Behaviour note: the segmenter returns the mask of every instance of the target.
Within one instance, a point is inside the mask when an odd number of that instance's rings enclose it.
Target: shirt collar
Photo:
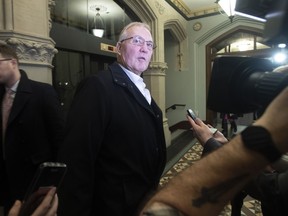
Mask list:
[[[120,64],[119,64],[120,66],[124,71],[133,83],[135,84],[140,81],[140,82],[142,81],[143,83],[143,78],[129,70]]]
[[[10,89],[14,92],[16,92],[20,81],[19,79]],[[5,88],[7,89],[6,86]]]

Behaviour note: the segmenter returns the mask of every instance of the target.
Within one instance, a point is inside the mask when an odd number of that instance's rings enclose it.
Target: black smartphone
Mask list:
[[[31,215],[42,201],[50,189],[53,187],[59,188],[60,185],[65,175],[67,169],[66,164],[62,163],[52,162],[45,162],[41,164],[40,164],[36,173],[28,189],[22,202],[23,202],[20,212],[21,216]]]
[[[187,112],[190,117],[195,121],[197,117],[192,109],[187,109]]]
[[[195,121],[197,117],[192,109],[187,109],[187,112],[190,117]],[[215,134],[218,130],[216,128],[212,127],[210,128],[209,128],[212,133]]]

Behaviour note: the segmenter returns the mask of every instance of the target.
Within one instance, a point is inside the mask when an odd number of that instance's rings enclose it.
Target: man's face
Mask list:
[[[127,30],[127,35],[126,40],[123,41],[117,44],[118,51],[119,53],[120,63],[127,68],[133,72],[138,75],[141,75],[148,67],[152,56],[153,50],[154,49],[148,46],[154,43],[153,42],[152,37],[150,33],[146,28],[138,26],[136,26]],[[139,39],[143,41],[143,39],[145,40],[144,44],[140,45],[138,42],[138,46],[135,42],[139,41]],[[130,37],[135,37],[133,38]],[[130,39],[127,38],[132,38]]]
[[[10,86],[11,82],[13,85],[14,79],[14,74],[13,70],[14,70],[16,66],[15,64],[16,60],[11,58],[9,58],[3,57],[0,53],[0,83],[5,85]]]

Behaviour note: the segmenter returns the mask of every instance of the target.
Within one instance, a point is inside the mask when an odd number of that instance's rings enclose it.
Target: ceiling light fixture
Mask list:
[[[231,24],[235,15],[235,12],[236,0],[216,0],[216,2],[214,3],[218,4],[225,13],[229,18],[231,22]]]
[[[91,7],[90,5],[90,10],[96,11],[96,14],[94,18],[93,26],[92,31],[93,35],[99,37],[103,37],[105,29],[105,24],[103,19],[100,15],[100,12],[104,12],[108,9],[106,7],[99,5],[92,5]]]

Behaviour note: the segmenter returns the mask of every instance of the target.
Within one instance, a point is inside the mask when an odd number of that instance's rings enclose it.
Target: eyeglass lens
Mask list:
[[[152,41],[145,41],[145,39],[140,36],[136,36],[128,38],[122,40],[121,42],[131,39],[132,39],[131,43],[134,45],[141,46],[143,46],[145,42],[146,42],[147,47],[149,50],[153,50],[155,47],[154,48],[154,43]]]

